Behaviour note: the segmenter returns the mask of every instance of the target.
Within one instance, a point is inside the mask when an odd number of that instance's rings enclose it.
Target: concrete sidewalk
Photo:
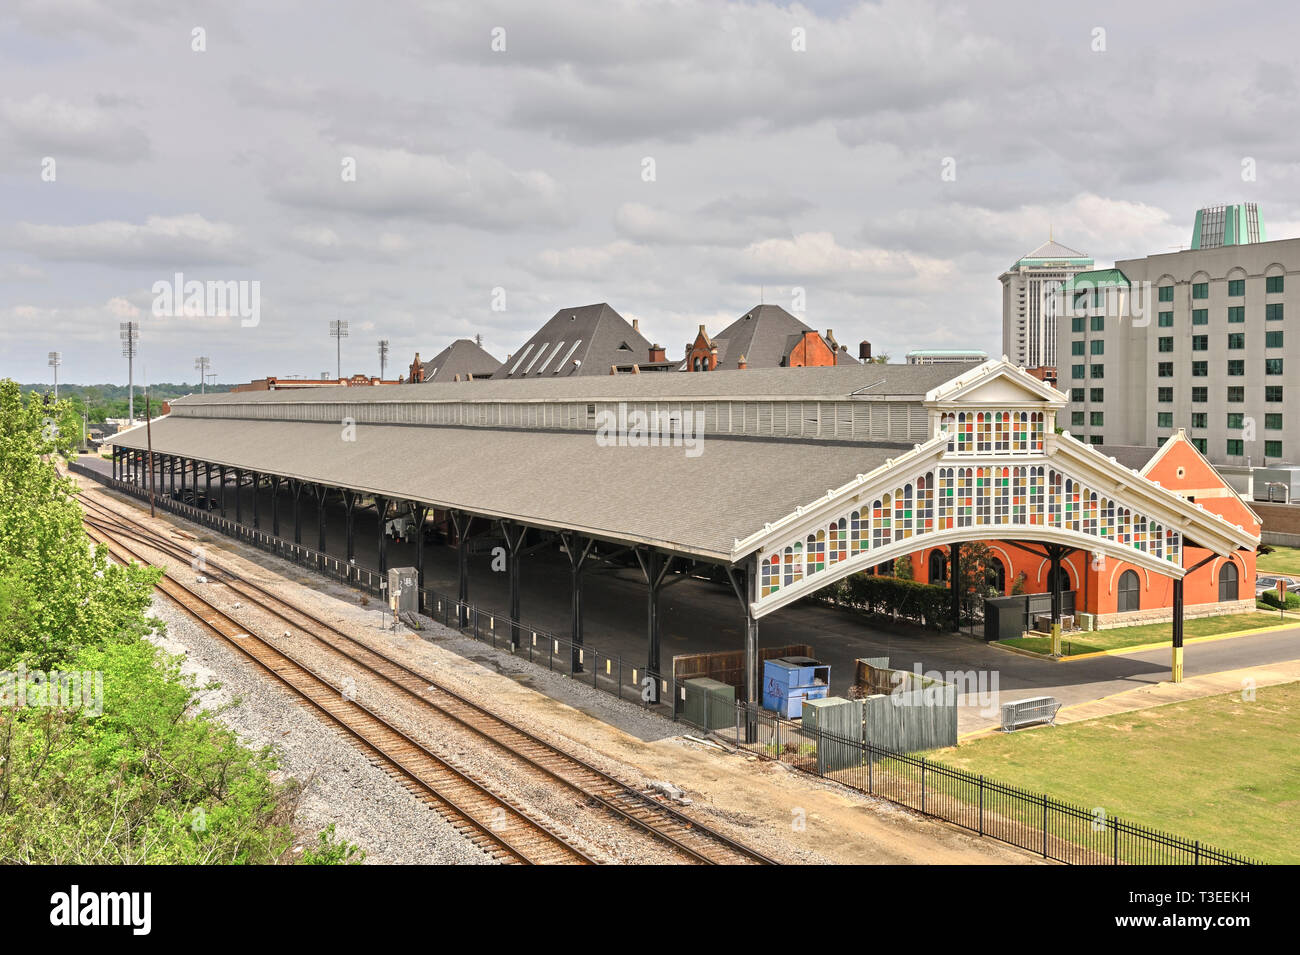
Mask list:
[[[1251,681],[1256,688],[1300,681],[1300,659],[1282,662],[1222,671],[1188,678],[1181,683],[1164,682],[1111,694],[1096,700],[1063,707],[1058,713],[1056,720],[1057,725],[1083,721],[1173,703],[1239,692]],[[990,728],[962,735],[958,742],[984,737],[1001,730]]]

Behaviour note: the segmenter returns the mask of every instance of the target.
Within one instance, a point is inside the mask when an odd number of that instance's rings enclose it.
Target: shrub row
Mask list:
[[[951,620],[951,593],[946,586],[932,585],[894,577],[857,573],[838,581],[819,592],[818,597],[839,605],[853,607],[871,613],[897,616],[912,620],[929,627],[939,628]]]

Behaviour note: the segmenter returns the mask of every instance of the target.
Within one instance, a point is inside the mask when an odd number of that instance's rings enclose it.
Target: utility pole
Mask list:
[[[128,412],[129,416],[129,425],[134,423],[134,408],[133,361],[137,353],[139,332],[138,323],[131,321],[120,323],[120,337],[122,341],[122,355],[128,358],[129,402]]]
[[[54,399],[57,403],[58,397],[58,369],[61,364],[61,353],[57,351],[52,351],[48,353],[48,364],[53,369],[54,381]]]
[[[330,335],[336,338],[336,377],[341,379],[341,339],[348,336],[348,329],[349,323],[345,320],[334,320],[330,322]]]
[[[200,356],[195,358],[195,369],[200,372],[201,386],[201,394],[205,393],[207,374],[207,370],[210,366],[210,358],[206,356]]]
[[[389,339],[378,340],[378,351],[381,367],[380,381],[384,381],[385,373],[389,352]],[[56,389],[56,399],[57,397],[57,387]]]

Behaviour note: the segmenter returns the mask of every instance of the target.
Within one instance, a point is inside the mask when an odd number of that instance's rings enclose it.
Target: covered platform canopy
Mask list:
[[[869,365],[327,389],[192,396],[172,402],[172,413],[152,426],[153,456],[208,477],[284,481],[317,494],[340,492],[349,502],[372,497],[383,516],[391,506],[447,512],[454,521],[493,521],[514,541],[528,528],[634,549],[649,586],[649,670],[658,672],[657,590],[676,557],[711,562],[726,567],[744,607],[750,700],[755,691],[758,619],[844,576],[927,546],[977,540],[1033,540],[1054,560],[1075,548],[1112,556],[1173,578],[1180,593],[1185,541],[1222,555],[1257,546],[1256,537],[1055,429],[1066,396],[1004,360],[979,364]],[[149,436],[140,427],[115,439],[115,471],[139,482]],[[581,643],[580,558],[575,566],[574,635]],[[1181,666],[1181,615],[1175,613],[1176,676]]]

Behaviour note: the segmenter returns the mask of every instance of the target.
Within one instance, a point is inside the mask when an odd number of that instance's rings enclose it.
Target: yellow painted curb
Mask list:
[[[1010,646],[994,641],[990,644],[1002,650],[1055,663],[1066,663],[1106,656],[1117,656],[1170,648],[1172,641],[1166,641],[1098,651],[1056,658],[1038,652]],[[1300,621],[1277,625],[1220,634],[1184,638],[1184,645],[1198,644],[1300,628]]]

